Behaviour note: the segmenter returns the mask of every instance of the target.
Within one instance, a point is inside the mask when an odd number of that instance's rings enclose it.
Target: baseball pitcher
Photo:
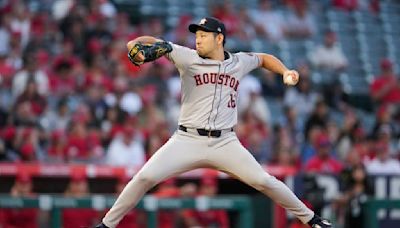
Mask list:
[[[152,61],[164,55],[176,66],[180,74],[182,88],[181,109],[178,126],[176,131],[166,144],[159,149],[125,187],[112,207],[105,216],[97,228],[116,227],[123,217],[133,208],[149,189],[165,179],[196,168],[213,168],[229,174],[260,191],[291,212],[304,223],[316,228],[323,227],[331,227],[330,223],[316,215],[299,200],[286,185],[267,173],[247,150],[240,143],[233,129],[237,122],[237,109],[236,105],[238,90],[242,77],[255,68],[261,67],[282,75],[284,83],[288,85],[295,85],[300,78],[296,71],[287,69],[283,63],[273,56],[261,53],[230,53],[224,50],[226,36],[225,25],[216,18],[206,17],[197,24],[191,24],[188,30],[196,35],[196,50],[191,49],[148,36],[141,36],[127,43],[128,56],[135,65],[140,65],[146,62]]]

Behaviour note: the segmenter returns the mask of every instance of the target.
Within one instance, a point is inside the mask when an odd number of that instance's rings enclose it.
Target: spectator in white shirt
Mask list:
[[[239,93],[238,98],[238,111],[240,115],[247,111],[251,112],[259,118],[263,123],[267,124],[271,122],[271,115],[269,107],[267,102],[262,95],[262,90],[260,80],[250,74],[242,79],[238,93]]]
[[[26,47],[30,39],[31,35],[31,13],[28,8],[26,4],[25,5],[23,1],[17,1],[16,3],[12,5],[12,12],[9,27],[10,25],[11,32],[16,33],[21,35],[21,42],[20,44],[22,48]]]
[[[292,6],[291,10],[287,17],[285,29],[286,36],[292,38],[300,38],[300,39],[312,37],[316,32],[316,27],[315,23],[314,18],[308,9],[307,4],[305,0],[301,0],[299,1],[295,1]]]
[[[283,19],[281,13],[273,10],[271,4],[269,0],[262,0],[259,4],[259,9],[255,10],[252,14],[252,19],[255,24],[258,31],[268,39],[273,42],[277,42],[284,38],[283,23]]]
[[[324,43],[316,47],[309,55],[309,59],[313,66],[314,67],[325,71],[332,72],[336,72],[345,69],[348,63],[347,59],[343,53],[341,48],[336,45],[336,34],[332,31],[327,31],[324,36]]]
[[[374,147],[376,155],[376,156],[372,161],[368,162],[367,161],[366,167],[369,174],[374,175],[399,175],[400,173],[400,162],[396,159],[391,158],[389,152],[389,144],[381,141],[377,141],[375,147]]]
[[[67,99],[62,99],[58,102],[56,110],[50,109],[44,114],[40,120],[40,123],[43,128],[48,132],[52,132],[58,130],[62,132],[65,132],[71,120],[71,115]]]
[[[15,74],[12,84],[12,93],[14,98],[18,97],[25,89],[28,81],[33,77],[33,81],[34,80],[38,86],[38,91],[40,95],[44,95],[48,94],[49,90],[49,84],[48,75],[42,70],[38,69],[38,65],[35,54],[31,53],[24,56],[24,68],[20,71]]]
[[[311,113],[314,109],[317,102],[321,97],[318,93],[312,90],[311,80],[309,74],[309,69],[308,65],[302,65],[297,68],[302,78],[299,82],[295,87],[291,87],[287,89],[284,95],[284,100],[283,102],[285,106],[293,107],[296,112],[301,122],[307,118]]]
[[[117,135],[112,141],[109,147],[106,158],[106,163],[110,165],[121,166],[127,166],[137,168],[143,165],[145,161],[145,152],[143,144],[137,134],[135,134],[135,130],[133,126],[127,124],[124,128],[122,133]]]

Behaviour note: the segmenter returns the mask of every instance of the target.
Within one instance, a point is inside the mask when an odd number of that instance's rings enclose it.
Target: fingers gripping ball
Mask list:
[[[167,42],[157,42],[152,45],[146,44],[137,43],[130,49],[128,53],[128,57],[132,63],[138,66],[146,62],[154,61],[155,60],[172,51],[172,45]],[[140,53],[144,58],[145,59],[138,57]]]
[[[296,85],[298,83],[299,79],[299,75],[297,71],[293,70],[287,70],[289,71],[285,71],[283,75],[283,80],[286,85]]]

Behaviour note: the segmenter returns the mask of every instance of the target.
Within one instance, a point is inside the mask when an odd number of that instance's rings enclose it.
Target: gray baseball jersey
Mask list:
[[[182,106],[179,120],[179,124],[191,128],[201,128],[215,130],[232,128],[237,122],[237,108],[236,103],[239,85],[242,77],[260,65],[260,61],[258,55],[251,53],[244,53],[242,52],[234,54],[229,53],[229,58],[223,61],[214,60],[201,58],[195,50],[173,44],[173,51],[168,54],[168,58],[173,62],[179,71],[182,83]]]

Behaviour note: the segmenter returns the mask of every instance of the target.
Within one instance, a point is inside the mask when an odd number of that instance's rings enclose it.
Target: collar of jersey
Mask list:
[[[199,57],[205,60],[214,62],[219,63],[224,62],[231,59],[231,53],[230,53],[226,51],[224,51],[224,59],[223,61],[215,60],[203,57],[199,55]]]

